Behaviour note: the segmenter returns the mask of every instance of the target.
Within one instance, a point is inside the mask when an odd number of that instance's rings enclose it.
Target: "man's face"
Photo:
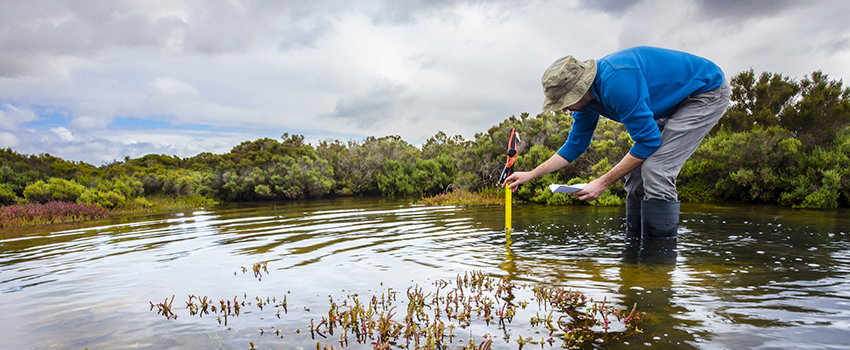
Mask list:
[[[584,99],[580,100],[575,104],[566,107],[562,110],[565,114],[571,111],[574,112],[584,111],[587,107],[588,103],[588,101],[584,101]]]
[[[561,110],[565,113],[571,112],[577,112],[584,111],[588,105],[595,97],[589,90],[579,101],[572,105],[566,107]]]

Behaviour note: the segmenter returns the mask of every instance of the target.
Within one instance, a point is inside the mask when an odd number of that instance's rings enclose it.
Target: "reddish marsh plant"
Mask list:
[[[56,201],[52,201],[44,204],[37,204],[35,203],[5,206],[0,207],[0,227],[68,222],[72,222],[92,220],[110,216],[110,211],[95,205]]]

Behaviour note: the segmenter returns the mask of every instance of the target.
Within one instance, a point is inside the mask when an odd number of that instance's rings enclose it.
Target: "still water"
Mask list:
[[[253,342],[257,349],[313,349],[317,342],[309,334],[310,320],[326,316],[330,299],[356,294],[368,297],[392,288],[401,292],[412,286],[429,286],[439,279],[451,279],[473,270],[493,276],[576,289],[627,309],[635,304],[650,317],[641,334],[603,347],[618,349],[652,348],[689,349],[834,349],[850,347],[850,210],[812,211],[767,206],[683,204],[677,256],[668,265],[623,253],[624,208],[562,207],[514,204],[511,240],[506,240],[502,207],[426,207],[379,199],[344,198],[331,200],[223,205],[199,210],[115,219],[83,224],[0,230],[0,349],[248,349]],[[257,309],[223,325],[214,316],[190,316],[184,308],[189,294],[213,299],[287,297],[288,312],[280,316]],[[150,306],[174,295],[175,320],[162,317]],[[516,349],[518,344],[496,337],[493,348]],[[255,276],[251,266],[266,261],[268,271]],[[340,344],[332,338],[319,341],[340,348]],[[512,322],[519,325],[529,322],[518,317]],[[364,348],[353,342],[350,348]]]

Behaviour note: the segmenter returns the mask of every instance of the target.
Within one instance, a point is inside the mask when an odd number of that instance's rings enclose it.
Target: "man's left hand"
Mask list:
[[[584,186],[584,188],[574,193],[580,200],[585,201],[592,201],[596,199],[604,193],[607,189],[608,185],[604,183],[603,179],[596,179]]]

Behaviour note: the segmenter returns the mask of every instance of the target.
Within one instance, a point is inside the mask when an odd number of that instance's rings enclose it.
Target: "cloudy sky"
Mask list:
[[[543,100],[540,76],[553,60],[568,54],[581,59],[598,58],[617,50],[645,44],[692,52],[717,62],[730,77],[748,69],[773,72],[799,79],[818,69],[835,79],[850,79],[850,1],[740,0],[579,0],[571,1],[517,0],[265,0],[3,0],[0,4],[0,145],[24,154],[48,153],[65,159],[95,164],[153,153],[187,157],[202,152],[224,153],[243,141],[264,137],[279,138],[282,133],[303,134],[313,145],[322,140],[361,140],[367,136],[399,135],[416,146],[439,131],[470,138],[512,115],[539,113]]]

